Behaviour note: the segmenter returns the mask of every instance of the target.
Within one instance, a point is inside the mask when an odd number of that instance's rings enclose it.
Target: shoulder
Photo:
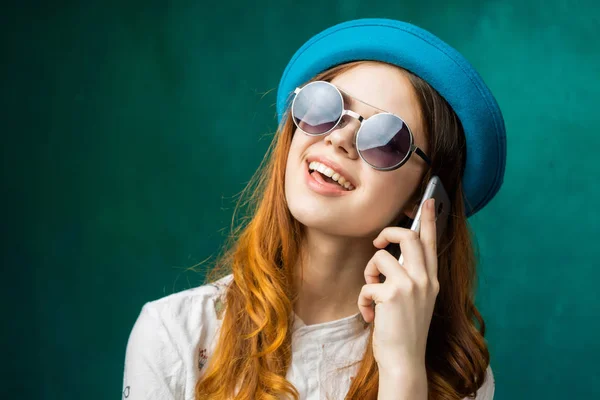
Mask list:
[[[211,333],[217,326],[220,320],[227,287],[233,279],[233,275],[228,275],[213,282],[179,292],[148,302],[143,306],[130,335],[155,340],[160,338],[159,332],[163,332],[165,337],[160,339],[167,339],[175,345],[181,344],[194,338],[201,338]]]
[[[477,391],[475,399],[478,400],[493,400],[494,396],[495,389],[495,385],[494,376],[490,365],[489,364],[486,371],[486,375],[482,384]],[[472,399],[472,397],[467,397],[462,400],[468,400]]]
[[[486,376],[481,387],[478,389],[476,399],[485,400],[492,400],[494,396],[495,388],[495,381],[491,365],[489,365],[486,372]]]
[[[178,326],[189,329],[200,324],[207,323],[220,319],[221,302],[224,301],[226,290],[233,277],[232,275],[228,275],[213,282],[172,294],[147,303],[143,307],[142,311],[158,319],[168,327],[173,326]]]
[[[123,390],[132,394],[131,399],[159,399],[182,398],[192,392],[194,382],[214,344],[214,340],[220,324],[220,316],[227,287],[232,280],[232,275],[228,275],[214,282],[172,294],[144,304],[131,331],[127,344]]]

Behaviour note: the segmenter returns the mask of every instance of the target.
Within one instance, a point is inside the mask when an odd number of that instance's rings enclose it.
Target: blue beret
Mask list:
[[[409,23],[388,19],[359,19],[338,24],[319,33],[310,39],[293,55],[286,68],[279,83],[277,95],[277,114],[280,122],[288,107],[294,89],[312,79],[315,75],[336,65],[357,60],[376,60],[396,65],[410,71],[427,82],[446,99],[460,119],[465,132],[467,147],[466,166],[463,177],[463,185],[467,216],[473,215],[487,204],[497,193],[503,181],[506,157],[506,142],[504,121],[498,105],[489,89],[470,63],[456,50],[431,33]]]

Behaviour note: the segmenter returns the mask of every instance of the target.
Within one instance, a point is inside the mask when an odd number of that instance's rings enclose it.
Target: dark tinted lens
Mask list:
[[[330,84],[323,82],[314,82],[306,86],[297,94],[293,104],[292,113],[295,123],[300,129],[309,134],[321,134],[333,129],[340,118],[343,110],[343,101],[338,91]]]
[[[401,163],[410,151],[410,131],[404,122],[399,118],[390,114],[376,114],[363,122],[357,140],[358,149],[364,159],[373,166],[379,168],[391,168]]]

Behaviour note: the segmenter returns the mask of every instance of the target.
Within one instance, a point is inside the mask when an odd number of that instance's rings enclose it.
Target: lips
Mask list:
[[[330,168],[338,173],[344,177],[354,188],[358,187],[358,182],[347,169],[343,168],[340,164],[331,159],[324,156],[315,155],[307,156],[307,167],[312,161],[316,161]]]
[[[327,176],[316,170],[312,171],[309,170],[309,174],[316,180],[324,185],[327,185],[333,188],[336,188],[345,191],[350,191],[350,190],[338,184],[337,182],[333,181],[331,182],[326,179],[332,179],[327,177]]]
[[[307,164],[304,170],[304,178],[305,182],[309,188],[314,192],[321,195],[328,197],[337,197],[347,195],[353,192],[345,189],[336,183],[334,184],[326,182],[321,174],[317,172],[310,173],[309,169]]]

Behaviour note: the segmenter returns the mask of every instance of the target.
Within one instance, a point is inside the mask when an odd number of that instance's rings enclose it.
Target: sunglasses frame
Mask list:
[[[391,115],[399,119],[406,127],[409,133],[410,143],[410,147],[406,156],[397,164],[391,167],[377,167],[368,162],[358,149],[357,151],[362,160],[367,163],[370,167],[380,171],[391,171],[399,168],[407,162],[414,152],[423,159],[430,168],[431,160],[421,149],[414,144],[414,136],[408,124],[399,116],[376,107],[355,98],[337,87],[331,83],[326,81],[312,81],[302,87],[297,87],[294,92],[294,98],[292,102],[290,110],[293,122],[302,132],[309,136],[323,136],[328,134],[337,128],[343,118],[347,115],[358,120],[360,124],[359,129],[355,132],[354,140],[356,148],[358,148],[358,139],[363,127],[363,122],[375,118],[380,115]],[[297,96],[304,88],[314,84],[324,84],[330,85],[336,91],[342,102],[342,113],[332,128],[325,132],[317,134],[305,132],[296,121],[294,114],[294,107]],[[374,115],[366,119],[359,114],[351,110],[345,108],[345,102],[342,93],[347,96],[355,100],[381,111],[381,112]]]

